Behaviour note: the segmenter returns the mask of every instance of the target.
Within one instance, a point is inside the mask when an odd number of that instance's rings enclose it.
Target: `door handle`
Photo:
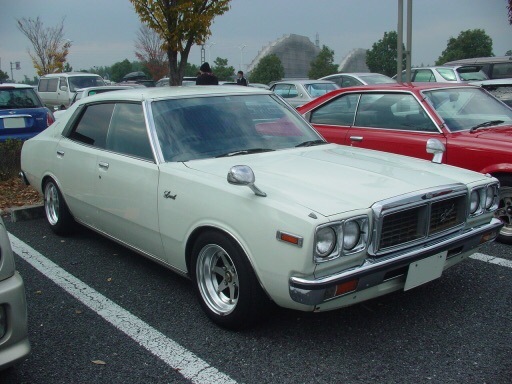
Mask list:
[[[109,164],[105,162],[99,162],[99,167],[106,170],[107,169],[109,168]]]
[[[61,150],[57,150],[57,154],[59,157],[63,157],[65,153],[65,152]]]
[[[361,142],[363,141],[363,137],[361,136],[350,136],[350,140],[352,141]]]

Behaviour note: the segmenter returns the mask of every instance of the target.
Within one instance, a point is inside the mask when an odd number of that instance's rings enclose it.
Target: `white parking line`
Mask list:
[[[211,366],[191,352],[184,348],[155,329],[64,270],[54,263],[13,235],[9,233],[12,248],[14,252],[55,283],[91,309],[154,355],[158,357],[186,378],[197,384],[236,383],[233,379]]]
[[[476,253],[472,255],[471,254],[470,258],[497,265],[505,267],[512,268],[512,260],[509,260],[495,257],[480,253]]]

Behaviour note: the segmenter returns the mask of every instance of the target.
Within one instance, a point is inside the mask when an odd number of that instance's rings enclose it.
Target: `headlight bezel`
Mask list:
[[[470,190],[468,202],[468,217],[471,218],[479,216],[485,213],[493,212],[498,208],[499,202],[499,182],[494,182],[475,187]],[[478,200],[477,201],[476,206],[472,207],[473,204],[475,204],[474,199]]]
[[[369,243],[370,227],[370,220],[367,214],[353,217],[329,223],[322,224],[316,228],[313,245],[313,258],[315,263],[324,263],[338,258],[344,256],[349,256],[353,254],[358,253],[366,249]],[[331,249],[329,253],[319,253],[317,246],[319,239],[318,233],[325,230],[325,228],[329,228],[335,234],[336,240],[334,245]],[[354,226],[355,224],[358,229],[358,234],[357,239],[353,239],[350,243],[351,247],[346,247],[345,234],[351,231],[350,227]]]

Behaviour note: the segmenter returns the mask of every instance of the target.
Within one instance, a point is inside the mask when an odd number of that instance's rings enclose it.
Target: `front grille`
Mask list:
[[[449,229],[464,222],[465,204],[465,196],[460,196],[449,199],[436,202],[432,204],[430,226],[429,232],[432,234],[438,233]]]
[[[419,219],[422,216],[420,211],[424,211],[425,207],[417,207],[412,209],[401,211],[384,216],[383,220],[380,245],[379,248],[386,248],[418,239],[424,236],[424,226]]]
[[[467,189],[456,185],[449,189],[440,191],[436,190],[421,194],[404,196],[403,200],[393,199],[375,204],[374,209],[376,215],[375,220],[376,235],[373,240],[373,252],[376,256],[438,237],[446,233],[457,229],[464,224],[466,215],[467,195]]]

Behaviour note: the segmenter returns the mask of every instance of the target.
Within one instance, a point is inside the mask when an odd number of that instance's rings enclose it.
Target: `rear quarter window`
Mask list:
[[[81,115],[79,120],[71,131],[68,137],[73,140],[89,145],[100,148],[105,148],[107,134],[115,103],[106,103],[104,104],[97,104],[89,105]]]
[[[38,92],[56,92],[57,90],[58,82],[58,78],[53,78],[49,79],[41,79],[38,86]]]

